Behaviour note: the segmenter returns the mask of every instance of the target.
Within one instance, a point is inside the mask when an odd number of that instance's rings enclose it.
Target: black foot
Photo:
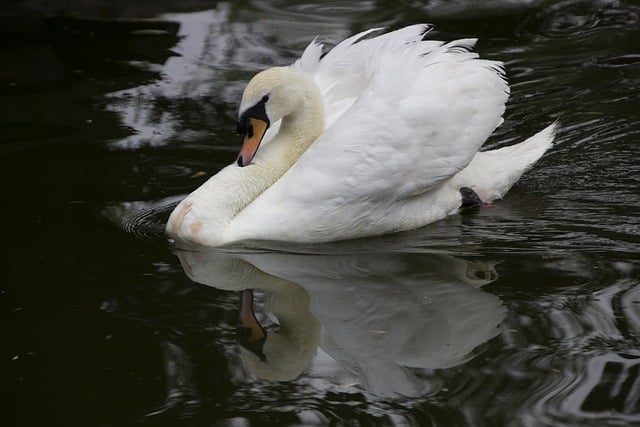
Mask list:
[[[462,198],[461,208],[478,207],[484,204],[476,192],[472,189],[468,187],[461,187],[459,190],[461,194]]]

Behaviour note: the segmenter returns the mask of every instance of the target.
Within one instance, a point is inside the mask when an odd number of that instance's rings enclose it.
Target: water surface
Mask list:
[[[4,228],[5,274],[0,290],[7,339],[4,345],[6,424],[93,425],[438,425],[573,426],[640,425],[640,96],[640,7],[629,1],[296,2],[284,1],[227,2],[189,10],[116,10],[126,21],[77,8],[77,16],[54,17],[45,14],[24,30],[4,34],[0,42],[0,144]],[[291,63],[316,35],[329,46],[354,33],[375,26],[397,27],[418,22],[433,22],[435,38],[479,37],[477,49],[483,57],[505,61],[512,92],[503,124],[486,144],[490,148],[517,143],[559,118],[561,124],[556,146],[494,207],[466,212],[412,232],[317,246],[271,244],[227,252],[173,247],[161,233],[171,206],[236,157],[239,141],[233,126],[242,89],[256,70]],[[238,331],[239,304],[252,288],[255,316],[267,330],[266,365]]]

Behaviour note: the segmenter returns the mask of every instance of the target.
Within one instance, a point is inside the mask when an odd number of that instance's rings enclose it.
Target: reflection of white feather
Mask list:
[[[303,283],[311,297],[311,309],[326,331],[323,343],[327,352],[340,360],[349,360],[368,390],[379,395],[419,395],[428,391],[429,384],[419,377],[419,371],[456,366],[468,360],[477,346],[496,336],[499,332],[498,326],[506,313],[499,298],[462,282],[460,271],[469,265],[466,261],[446,256],[425,256],[418,274],[407,267],[390,276],[375,267],[384,257],[369,256],[366,260],[360,259],[361,272],[371,267],[374,274],[345,276],[343,280],[328,280],[321,276]],[[485,269],[492,270],[492,264]]]
[[[189,251],[177,253],[186,273],[194,281],[221,289],[231,290],[256,289],[266,292],[270,295],[270,310],[280,324],[278,330],[269,330],[263,350],[267,360],[263,361],[253,353],[242,349],[242,356],[254,374],[261,378],[278,381],[292,380],[299,376],[307,366],[318,345],[320,326],[310,311],[308,294],[298,285],[282,278],[265,273],[246,261],[228,254]]]
[[[445,255],[393,255],[389,254],[343,255],[312,255],[273,253],[226,253],[185,251],[178,253],[185,270],[193,280],[225,289],[256,288],[271,294],[272,310],[280,325],[279,334],[269,333],[264,348],[266,363],[247,351],[244,357],[252,371],[261,378],[282,380],[295,378],[308,366],[318,344],[329,354],[357,374],[367,390],[380,395],[421,395],[428,391],[430,384],[420,377],[422,372],[455,366],[468,360],[477,346],[496,336],[505,311],[500,299],[492,294],[482,291],[479,287],[496,279],[494,263],[471,262]]]

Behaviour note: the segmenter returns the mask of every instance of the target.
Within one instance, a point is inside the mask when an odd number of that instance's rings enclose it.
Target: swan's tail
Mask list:
[[[475,191],[483,202],[489,202],[503,197],[506,193],[521,176],[525,172],[530,169],[553,144],[557,126],[555,122],[525,141],[518,144],[494,150],[477,153],[467,167],[460,172],[452,179],[451,184],[458,188],[463,187],[470,187]]]

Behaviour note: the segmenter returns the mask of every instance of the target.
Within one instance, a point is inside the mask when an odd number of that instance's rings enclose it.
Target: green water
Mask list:
[[[4,273],[0,286],[3,332],[3,425],[233,425],[608,426],[640,424],[640,6],[626,1],[346,2],[243,1],[191,6],[189,10],[76,5],[61,19],[55,7],[6,21],[0,35],[0,139]],[[555,147],[494,207],[466,212],[418,230],[382,237],[315,246],[269,244],[266,248],[233,252],[176,250],[161,232],[172,205],[236,157],[240,142],[234,124],[242,88],[257,70],[293,62],[315,35],[329,46],[358,31],[377,26],[397,27],[418,22],[435,24],[434,38],[479,37],[477,50],[483,57],[505,61],[512,92],[503,124],[486,145],[491,148],[521,141],[559,117],[561,125]],[[255,314],[268,331],[267,368],[238,343],[240,290],[253,288]]]

